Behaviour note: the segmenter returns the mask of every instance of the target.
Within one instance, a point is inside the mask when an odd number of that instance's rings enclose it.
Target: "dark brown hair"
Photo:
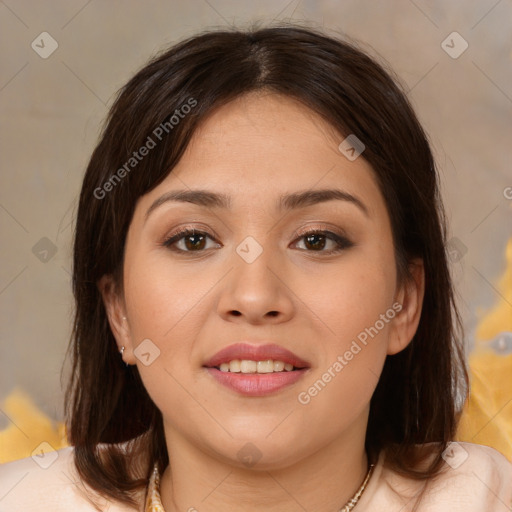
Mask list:
[[[83,181],[77,217],[74,249],[73,288],[76,304],[71,351],[73,362],[72,378],[67,391],[68,430],[70,443],[75,446],[75,462],[82,479],[103,495],[134,504],[134,492],[146,485],[154,462],[162,472],[169,462],[163,431],[162,416],[146,392],[135,366],[125,367],[119,355],[97,284],[102,275],[111,274],[122,287],[124,244],[137,199],[157,186],[178,162],[198,126],[217,108],[248,92],[263,90],[282,94],[295,99],[324,118],[343,136],[354,134],[366,145],[363,156],[372,166],[390,216],[399,280],[410,278],[407,262],[416,257],[423,258],[425,271],[425,293],[419,325],[412,342],[402,352],[388,357],[371,402],[365,449],[372,460],[385,449],[388,465],[398,472],[422,480],[438,475],[442,462],[441,453],[455,434],[459,412],[457,401],[467,390],[467,376],[461,339],[461,323],[455,304],[445,249],[446,230],[435,165],[429,143],[407,99],[392,74],[356,46],[312,28],[284,25],[248,30],[207,31],[179,43],[152,60],[123,87],[111,109],[99,143],[93,153]],[[143,159],[126,166],[135,151],[146,144],[163,122],[167,124],[160,140]],[[195,101],[196,105],[171,128],[170,117],[184,112],[183,105]],[[130,468],[135,454],[144,460],[138,478]],[[416,450],[416,446],[432,443],[427,453]],[[420,469],[419,463],[428,455],[428,464]],[[131,440],[125,448],[118,445]]]

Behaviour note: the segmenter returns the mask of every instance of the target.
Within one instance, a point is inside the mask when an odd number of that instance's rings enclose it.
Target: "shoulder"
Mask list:
[[[0,465],[0,512],[20,512],[24,511],[39,512],[67,512],[71,510],[75,512],[88,512],[102,510],[110,512],[134,512],[134,509],[122,504],[96,498],[97,508],[92,500],[93,494],[87,491],[84,485],[80,480],[74,466],[74,452],[72,446],[61,450],[12,462]]]
[[[443,453],[443,457],[445,461],[445,470],[441,475],[440,480],[458,480],[469,483],[476,484],[476,481],[480,481],[486,488],[490,489],[490,487],[507,489],[512,493],[512,463],[502,454],[495,449],[487,446],[475,444],[467,442],[451,442]]]
[[[380,487],[382,499],[394,504],[399,495],[403,508],[403,512],[413,510],[414,497],[424,490],[420,500],[418,512],[510,512],[512,504],[512,464],[506,457],[496,450],[486,446],[465,442],[451,442],[443,453],[444,465],[438,474],[426,483],[401,476],[385,467],[380,476]]]
[[[495,449],[488,446],[465,442],[452,442],[444,453],[444,458],[448,466],[455,470],[460,468],[462,474],[477,474],[484,479],[498,480],[507,482],[509,486],[512,485],[512,462],[507,459],[504,455]]]
[[[465,442],[452,442],[446,450],[443,457],[446,463],[445,469],[434,484],[434,489],[443,494],[452,495],[467,505],[467,510],[508,511],[512,503],[512,463],[502,454],[493,448],[486,446]]]

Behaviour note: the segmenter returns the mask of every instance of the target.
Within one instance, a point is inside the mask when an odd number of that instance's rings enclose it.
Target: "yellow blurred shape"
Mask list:
[[[480,320],[476,333],[475,348],[469,356],[471,391],[466,402],[457,434],[457,440],[472,442],[494,447],[512,461],[512,353],[501,354],[491,348],[491,342],[501,335],[512,332],[512,237],[506,246],[506,270],[496,286],[501,296],[497,300],[496,305]]]
[[[482,444],[493,447],[512,460],[512,355],[501,356],[490,351],[475,354],[470,357],[471,392],[466,404],[459,426],[457,440]]]
[[[505,331],[512,332],[512,236],[508,241],[506,248],[506,268],[504,273],[498,283],[497,288],[503,297],[498,297],[495,307],[488,312],[478,325],[476,333],[476,348],[484,348],[487,341],[492,339],[498,334]]]
[[[49,417],[39,410],[29,395],[20,389],[14,389],[1,406],[0,416],[7,417],[8,424],[6,428],[0,431],[0,464],[31,456],[33,452],[44,441],[57,450],[68,445],[66,438],[64,424],[52,422]]]

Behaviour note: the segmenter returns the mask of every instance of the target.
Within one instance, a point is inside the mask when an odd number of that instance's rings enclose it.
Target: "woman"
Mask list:
[[[486,510],[507,511],[512,503],[512,465],[494,449],[467,443],[452,443],[467,382],[460,328],[445,251],[445,228],[436,171],[428,141],[406,98],[385,69],[354,46],[310,29],[288,26],[246,31],[212,31],[190,38],[157,57],[130,80],[117,98],[83,181],[76,228],[73,277],[76,311],[72,344],[73,376],[67,395],[70,447],[44,472],[27,459],[2,468],[5,510],[276,511]]]

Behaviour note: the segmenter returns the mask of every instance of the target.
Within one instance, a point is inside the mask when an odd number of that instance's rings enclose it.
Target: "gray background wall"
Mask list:
[[[4,0],[0,2],[0,106],[1,124],[0,227],[1,231],[0,300],[0,402],[16,385],[28,391],[47,414],[59,420],[63,412],[60,373],[69,337],[72,306],[70,287],[70,254],[74,210],[85,165],[98,137],[100,125],[119,87],[156,51],[198,30],[234,24],[243,27],[255,20],[304,20],[365,42],[370,53],[378,52],[398,73],[433,143],[442,174],[443,186],[454,250],[453,267],[470,347],[479,311],[503,299],[493,287],[503,270],[505,243],[511,235],[512,200],[504,192],[512,185],[511,156],[512,86],[511,47],[512,0],[421,1],[397,0],[383,2],[365,0],[239,1],[232,0],[148,1],[53,0],[48,2]],[[48,32],[59,46],[48,58],[40,57],[51,50],[51,40],[41,32]],[[442,43],[454,30],[463,37],[454,36]],[[466,44],[468,48],[455,59]]]

